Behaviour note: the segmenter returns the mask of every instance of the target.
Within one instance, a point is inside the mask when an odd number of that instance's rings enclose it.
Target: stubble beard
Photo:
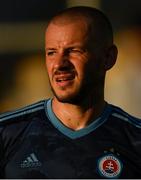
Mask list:
[[[51,84],[50,82],[51,91],[53,92],[54,96],[59,102],[64,103],[68,103],[77,105],[81,104],[84,99],[85,98],[89,95],[90,87],[91,89],[90,85],[84,83],[80,85],[81,86],[77,89],[76,90],[75,92],[70,92],[72,93],[64,96],[62,96],[57,93],[56,92],[52,85]],[[62,91],[65,91],[66,89],[67,88],[63,88],[62,86]]]
[[[94,98],[96,102],[99,98],[100,95],[101,97],[101,90],[103,90],[104,85],[104,81],[105,75],[94,80],[90,79],[91,75],[90,73],[82,82],[79,86],[79,88],[74,91],[76,92],[71,92],[70,94],[63,96],[62,96],[56,92],[54,87],[53,87],[51,83],[50,79],[49,77],[49,82],[51,89],[52,92],[55,98],[60,102],[64,103],[68,103],[76,105],[81,105],[83,101],[85,101],[87,98],[92,100]],[[64,89],[62,86],[62,91],[66,91],[66,90],[65,86]],[[69,88],[71,88],[70,86]]]

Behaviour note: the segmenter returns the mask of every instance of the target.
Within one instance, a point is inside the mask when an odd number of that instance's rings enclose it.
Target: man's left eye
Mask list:
[[[78,49],[72,49],[68,52],[77,53],[81,53],[82,51]]]

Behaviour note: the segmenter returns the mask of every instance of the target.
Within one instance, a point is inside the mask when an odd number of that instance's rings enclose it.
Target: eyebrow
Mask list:
[[[45,48],[46,52],[48,50],[56,50],[56,48]]]
[[[72,48],[82,48],[84,47],[78,44],[75,44],[73,45],[68,46],[70,45],[67,46],[69,47],[65,47],[65,49]],[[56,50],[58,48],[49,47],[45,47],[45,50]]]

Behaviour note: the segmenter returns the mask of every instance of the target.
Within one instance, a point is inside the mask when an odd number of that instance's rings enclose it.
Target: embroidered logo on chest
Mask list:
[[[107,154],[105,155],[100,158],[99,158],[97,166],[99,174],[102,176],[106,178],[117,178],[120,174],[122,170],[123,165],[122,164],[120,160],[119,161],[118,157],[113,154]]]

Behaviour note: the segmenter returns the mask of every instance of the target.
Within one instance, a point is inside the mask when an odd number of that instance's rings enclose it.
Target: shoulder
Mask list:
[[[111,115],[116,118],[120,120],[128,123],[138,128],[141,128],[141,119],[134,116],[133,116],[125,111],[119,107],[112,105],[110,105],[111,109]]]
[[[13,111],[7,112],[0,114],[0,124],[1,124],[13,121],[19,119],[17,120],[21,119],[20,120],[25,116],[28,115],[32,115],[32,114],[40,111],[44,109],[44,105],[47,100],[44,100],[40,101],[30,105],[24,107]]]

